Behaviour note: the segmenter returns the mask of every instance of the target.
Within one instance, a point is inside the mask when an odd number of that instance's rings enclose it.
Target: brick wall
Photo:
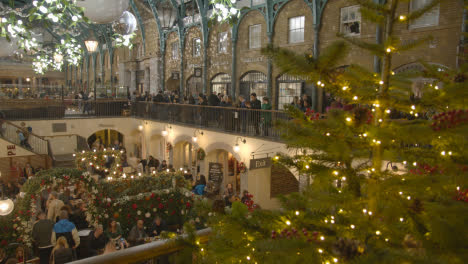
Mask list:
[[[295,176],[285,167],[281,165],[277,164],[273,164],[271,168],[271,184],[270,195],[272,198],[281,195],[285,195],[290,193],[299,191],[299,183]]]
[[[232,42],[231,29],[228,23],[222,24],[217,24],[213,26],[210,30],[208,43],[209,43],[207,52],[208,56],[208,81],[207,90],[210,86],[209,83],[211,79],[220,73],[226,73],[230,75],[232,74],[231,65],[232,67]],[[218,37],[220,32],[228,32],[228,45],[226,54],[218,52]]]
[[[178,90],[179,88],[179,80],[172,80],[172,76],[171,76],[173,72],[179,72],[180,74],[180,53],[177,60],[173,60],[172,57],[172,43],[177,42],[178,44],[179,40],[177,32],[173,32],[169,34],[169,35],[166,42],[165,61],[165,73],[166,85],[165,89],[170,90]]]
[[[24,168],[26,163],[30,163],[33,168],[39,168],[48,169],[52,167],[52,161],[50,157],[46,155],[33,155],[31,156],[22,156],[14,157],[0,158],[0,171],[2,172],[2,176],[1,180],[4,181],[8,180],[10,177],[10,169],[14,162],[18,162],[21,168]]]
[[[185,53],[184,72],[184,85],[190,77],[194,74],[194,68],[202,68],[203,60],[203,43],[202,34],[199,27],[194,26],[187,30],[185,41],[185,48],[184,55]],[[200,55],[196,57],[193,56],[193,39],[199,38],[201,42],[201,48]]]

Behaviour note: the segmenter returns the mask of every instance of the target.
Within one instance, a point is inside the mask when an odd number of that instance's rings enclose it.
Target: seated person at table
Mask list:
[[[129,234],[128,239],[130,246],[135,246],[143,244],[147,235],[144,228],[144,224],[143,220],[138,220],[136,225],[132,228]]]
[[[157,216],[151,226],[148,230],[148,236],[152,237],[154,236],[158,236],[160,235],[162,231],[166,231],[167,229],[167,227],[165,223],[161,218],[160,216]]]
[[[204,190],[206,185],[206,179],[204,175],[200,175],[196,181],[193,185],[193,192],[198,195],[202,195],[204,194]]]
[[[227,206],[231,207],[234,196],[234,191],[233,187],[231,183],[230,183],[226,185],[226,188],[223,197],[225,201],[226,206]]]
[[[93,256],[99,255],[103,251],[106,244],[109,239],[106,236],[103,231],[103,226],[101,225],[97,225],[94,231],[91,232],[90,237],[91,238],[90,243],[90,255]]]
[[[106,237],[107,235],[108,239],[115,241],[121,238],[123,233],[121,227],[120,228],[120,224],[117,223],[115,219],[111,219],[111,220],[109,223],[109,224],[108,228],[106,232]]]

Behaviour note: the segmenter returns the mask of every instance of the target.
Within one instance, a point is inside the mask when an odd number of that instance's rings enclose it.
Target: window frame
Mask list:
[[[292,44],[301,43],[305,42],[305,16],[303,15],[299,16],[291,17],[288,19],[288,43]],[[292,41],[292,32],[301,32],[302,29],[302,39],[301,39],[297,41]],[[303,25],[301,26],[303,27],[296,28],[292,28],[291,25],[292,20],[296,20],[294,19],[299,19],[303,20],[298,23]]]
[[[179,58],[178,49],[179,51],[179,44],[176,40],[175,42],[171,43],[171,59],[174,60],[178,60]]]
[[[193,38],[192,41],[192,56],[195,57],[200,57],[201,55],[201,39],[199,38]]]
[[[249,25],[249,39],[248,48],[251,49],[257,49],[261,48],[262,42],[262,37],[261,39],[262,33],[262,29],[261,24],[255,24],[253,25]],[[252,34],[255,33],[252,29],[259,28],[258,36],[254,36],[256,41],[257,42],[252,42],[253,38]],[[254,47],[253,44],[256,44]]]
[[[430,10],[426,13],[417,19],[409,22],[408,27],[410,29],[415,29],[429,27],[438,26],[440,21],[440,2],[439,4],[435,6]],[[427,17],[431,15],[432,12],[437,12],[437,15],[434,22],[433,20],[431,23],[426,23],[421,24],[417,23],[423,19],[427,19]],[[420,8],[424,7],[425,6],[432,1],[422,0],[412,0],[410,1],[409,2],[409,12],[413,12],[419,9],[413,9],[413,2],[418,1],[424,1],[424,3]]]
[[[228,52],[228,32],[226,31],[222,32],[219,32],[218,35],[218,53],[223,54],[227,54]],[[223,39],[222,35],[224,35],[226,36],[224,40]]]
[[[362,17],[360,13],[360,5],[354,5],[350,6],[340,7],[340,16],[339,21],[340,25],[339,32],[344,35],[347,36],[360,36],[362,31]],[[347,23],[353,23],[355,22],[359,22],[359,33],[355,33],[351,32],[348,33],[344,32],[344,24]],[[343,11],[346,10],[347,10],[348,16],[349,18],[349,10],[354,9],[352,8],[357,8],[357,12],[359,15],[359,19],[355,18],[354,20],[348,18],[346,22],[343,21]]]

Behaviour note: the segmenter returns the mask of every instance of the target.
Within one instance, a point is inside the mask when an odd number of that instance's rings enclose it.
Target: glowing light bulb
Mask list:
[[[417,166],[417,162],[413,162],[413,166]]]
[[[411,200],[411,196],[407,196],[407,200]]]
[[[346,120],[347,122],[351,122],[353,120],[349,117],[347,117]]]
[[[305,168],[308,169],[310,168],[309,165],[305,165]]]
[[[292,224],[291,223],[288,219],[286,222],[286,223],[288,226]]]
[[[161,134],[163,135],[161,136],[167,136],[168,135],[168,131],[164,130],[163,130]]]
[[[362,212],[366,214],[367,212],[367,210],[366,209],[361,210],[364,211]]]
[[[351,229],[355,229],[355,225],[351,224],[353,225],[350,225]]]
[[[338,261],[338,259],[337,258],[333,258],[333,262],[337,263]]]
[[[400,15],[399,18],[400,21],[404,21],[406,18],[406,16],[402,15]]]
[[[391,48],[387,48],[386,51],[388,53],[389,53],[393,50]]]
[[[321,241],[325,240],[325,237],[324,236],[320,236],[320,240],[323,240]]]
[[[452,151],[449,151],[448,154],[451,155],[452,155]]]
[[[399,219],[401,223],[402,222],[404,221],[404,218],[401,218]]]
[[[348,86],[343,86],[342,89],[344,91],[348,89]]]
[[[354,100],[358,100],[358,96],[354,96],[353,99]]]
[[[300,213],[301,212],[297,211],[294,213],[298,216]]]
[[[380,235],[382,233],[378,230],[374,233],[376,233],[376,235]]]
[[[380,83],[378,84],[383,85],[384,83],[384,81],[382,80],[378,82]]]
[[[444,156],[446,155],[446,152],[445,151],[441,151],[441,155]]]
[[[323,249],[318,249],[318,251],[321,255],[323,253]]]
[[[329,134],[327,131],[326,136],[330,136],[330,132]]]

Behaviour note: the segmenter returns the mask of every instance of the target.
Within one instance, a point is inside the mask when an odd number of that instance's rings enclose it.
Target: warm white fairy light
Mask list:
[[[354,100],[358,100],[358,96],[354,96],[353,99]]]
[[[324,236],[320,236],[320,240],[324,241],[325,239],[325,237]]]
[[[288,226],[292,224],[291,223],[288,219],[286,222],[286,226],[287,224]]]
[[[411,196],[407,196],[407,200],[411,200]]]
[[[298,211],[295,212],[296,216],[297,216],[301,213]]]
[[[351,229],[355,229],[355,225],[351,224],[350,227]]]
[[[381,233],[378,229],[375,233],[377,234],[375,235],[381,235]]]
[[[446,154],[446,152],[445,151],[441,151],[440,155],[441,154],[443,156],[447,155]]]
[[[346,120],[347,122],[351,122],[353,120],[349,117],[347,117]]]
[[[402,222],[404,221],[404,218],[401,218],[399,219],[401,223]]]

